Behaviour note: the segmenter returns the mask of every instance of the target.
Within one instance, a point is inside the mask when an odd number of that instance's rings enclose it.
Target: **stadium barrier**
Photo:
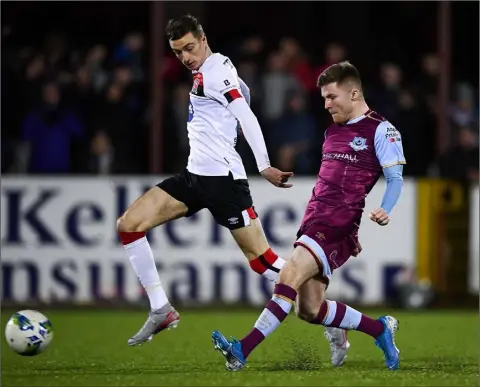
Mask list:
[[[132,304],[144,303],[144,294],[116,235],[115,226],[117,218],[134,199],[162,179],[157,177],[73,178],[19,178],[7,177],[2,182],[1,211],[2,275],[2,302],[20,304],[35,301],[48,304],[93,305],[109,300],[118,300]],[[270,296],[272,285],[252,271],[227,230],[215,224],[209,212],[205,210],[188,219],[180,219],[152,230],[148,236],[156,259],[162,282],[170,298],[186,305],[233,304],[262,305]],[[368,220],[366,210],[360,231],[360,240],[364,251],[335,272],[328,296],[359,304],[370,305],[381,304],[392,289],[395,276],[404,266],[416,266],[417,242],[417,182],[406,178],[402,196],[394,211],[392,220],[388,227],[380,227]],[[252,178],[250,182],[254,203],[272,248],[282,256],[288,257],[314,184],[315,178],[295,178],[294,187],[288,191],[275,188],[260,178]],[[382,179],[366,199],[366,209],[370,210],[379,207],[386,184]]]

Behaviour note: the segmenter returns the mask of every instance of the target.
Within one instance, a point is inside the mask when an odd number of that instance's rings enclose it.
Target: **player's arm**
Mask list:
[[[371,219],[382,225],[388,225],[389,217],[401,194],[403,183],[403,166],[406,162],[403,151],[401,136],[399,132],[394,126],[387,122],[382,122],[377,128],[374,142],[376,155],[381,166],[382,166],[387,185],[382,200],[380,208],[374,211],[370,215]]]
[[[397,202],[400,196],[402,190],[403,184],[403,165],[395,165],[385,168],[383,170],[387,185],[382,201],[381,206],[389,216]]]
[[[247,84],[239,77],[239,83],[241,91],[241,92],[247,103],[249,106],[251,103],[251,95],[250,90]]]
[[[244,136],[253,152],[259,172],[269,181],[276,186],[286,188],[293,186],[286,183],[293,173],[289,172],[282,172],[275,168],[271,167],[269,158],[263,134],[259,124],[258,120],[240,91],[240,85],[237,79],[228,71],[219,71],[213,76],[205,79],[204,89],[207,97],[214,99],[223,105],[237,120],[240,123]]]
[[[247,103],[250,105],[251,99],[250,89],[249,88],[247,84],[239,77],[238,78],[240,86],[241,92]],[[240,123],[238,123],[237,128],[239,133],[243,133]]]

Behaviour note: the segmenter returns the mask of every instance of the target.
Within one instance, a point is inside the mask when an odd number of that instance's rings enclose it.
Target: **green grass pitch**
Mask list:
[[[239,338],[249,331],[261,310],[256,311],[186,311],[182,313],[182,321],[177,329],[160,333],[151,343],[139,347],[129,348],[126,340],[143,324],[146,314],[141,312],[118,310],[95,311],[77,310],[41,310],[53,323],[55,336],[51,346],[46,352],[31,358],[19,356],[10,350],[2,338],[2,386],[268,386],[479,386],[479,320],[477,312],[450,311],[446,312],[392,312],[400,321],[400,329],[397,335],[397,344],[402,353],[399,371],[388,371],[384,365],[382,353],[375,346],[372,339],[360,333],[351,332],[349,338],[352,344],[345,366],[336,369],[331,367],[328,344],[323,337],[323,327],[310,325],[300,321],[291,314],[278,330],[264,341],[250,357],[246,369],[233,373],[225,371],[223,357],[213,349],[210,336],[214,329]],[[4,326],[13,311],[4,311],[1,316]],[[371,311],[374,316],[382,315],[377,311]]]

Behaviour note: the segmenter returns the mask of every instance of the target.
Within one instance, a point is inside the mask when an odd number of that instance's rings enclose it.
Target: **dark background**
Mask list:
[[[164,3],[164,19],[188,12],[198,15],[205,29],[211,48],[231,57],[243,78],[247,67],[251,70],[252,107],[260,120],[272,159],[279,166],[292,169],[298,174],[316,174],[323,131],[328,123],[321,99],[314,87],[316,75],[328,62],[325,51],[334,41],[345,48],[347,56],[361,71],[369,104],[391,121],[402,132],[407,160],[406,175],[423,176],[441,175],[478,181],[478,46],[478,2],[451,2],[451,44],[448,119],[449,147],[443,155],[436,150],[438,132],[438,80],[441,74],[427,74],[421,61],[429,54],[435,55],[438,50],[438,2],[336,2],[186,2]],[[156,108],[152,93],[153,71],[161,72],[163,98],[161,123],[162,135],[158,145],[162,163],[162,172],[173,173],[184,167],[187,155],[185,98],[191,83],[190,76],[168,51],[168,42],[164,39],[165,53],[152,64],[152,4],[148,2],[8,2],[2,1],[2,173],[78,174],[123,173],[146,174],[151,172],[149,142],[152,137],[152,110]],[[281,43],[286,37],[295,39],[300,53],[279,72],[296,80],[299,88],[285,89],[285,105],[277,116],[271,118],[263,112],[271,97],[263,85],[270,71],[269,62],[272,53],[282,51]],[[42,92],[46,83],[55,84],[61,95],[61,102],[45,116],[45,97]],[[86,55],[96,45],[103,45],[107,55],[96,68],[85,64]],[[238,145],[249,173],[256,173],[251,153],[244,141]],[[142,44],[126,56],[124,39],[132,33],[138,33]],[[385,66],[401,74],[398,84],[388,86],[382,76]],[[27,77],[28,67],[37,56],[43,58],[43,68],[33,77]],[[60,141],[58,136],[35,135],[58,124],[55,130],[68,134]],[[244,44],[252,38],[262,41],[262,48],[254,53]],[[61,148],[65,157],[43,163],[37,162]],[[121,89],[120,96],[109,101],[108,90],[111,85]],[[96,70],[102,80],[94,89],[89,79]],[[80,125],[79,131],[72,135],[72,119]],[[158,20],[160,27],[163,32],[165,20]]]

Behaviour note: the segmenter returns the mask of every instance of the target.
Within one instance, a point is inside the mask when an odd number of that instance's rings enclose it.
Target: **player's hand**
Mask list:
[[[385,211],[383,208],[379,208],[375,210],[371,212],[370,211],[369,217],[371,220],[382,226],[386,226],[389,222],[390,220],[389,216]]]
[[[269,167],[261,172],[261,175],[276,187],[289,188],[293,186],[292,184],[287,184],[288,180],[294,175],[293,172],[283,172],[278,169],[273,167]]]

